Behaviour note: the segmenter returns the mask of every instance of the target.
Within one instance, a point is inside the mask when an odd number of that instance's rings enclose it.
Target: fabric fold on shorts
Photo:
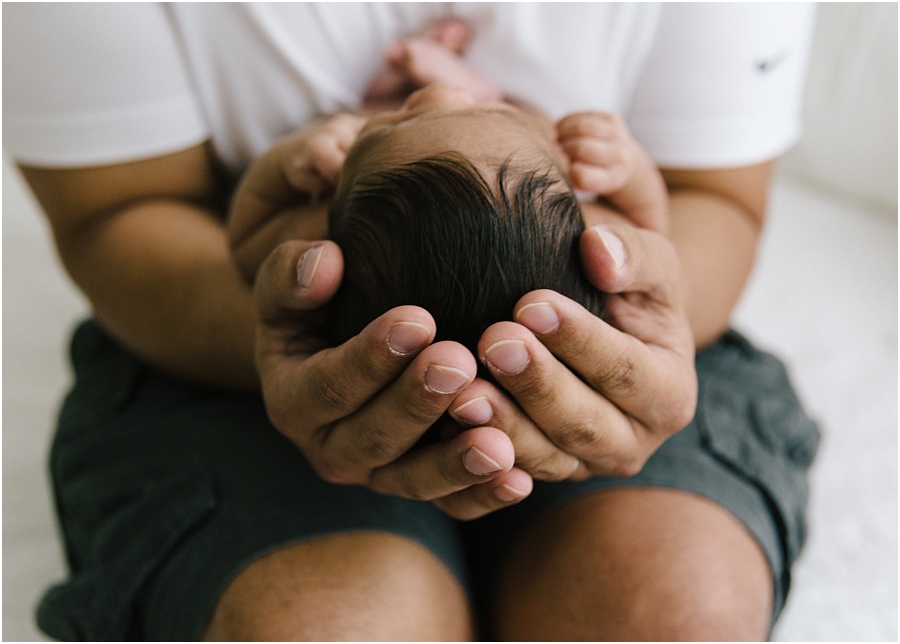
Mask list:
[[[224,588],[249,562],[281,546],[326,535],[375,530],[408,538],[430,551],[474,598],[482,598],[517,538],[556,508],[583,495],[626,486],[652,486],[683,490],[708,498],[734,515],[758,541],[770,564],[774,587],[773,623],[782,609],[790,586],[790,570],[806,539],[807,471],[818,445],[819,431],[802,410],[782,364],[733,331],[697,355],[700,397],[695,420],[664,443],[636,476],[629,478],[596,477],[582,482],[538,483],[526,501],[462,525],[427,503],[381,495],[358,486],[342,486],[322,482],[294,445],[270,425],[260,396],[215,391],[179,382],[146,366],[108,337],[93,321],[77,329],[71,349],[76,382],[64,404],[50,460],[61,530],[70,567],[69,578],[48,591],[38,609],[39,627],[59,640],[190,640],[199,638]]]

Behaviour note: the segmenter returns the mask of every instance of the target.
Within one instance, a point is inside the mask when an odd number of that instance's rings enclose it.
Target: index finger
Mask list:
[[[671,346],[644,342],[596,317],[577,303],[553,291],[535,291],[522,298],[517,306],[515,319],[531,331],[541,344],[569,369],[581,377],[570,386],[577,387],[583,381],[594,391],[626,413],[652,428],[666,432],[681,429],[693,415],[696,392],[692,344],[685,334],[674,327],[672,332],[676,337]],[[543,325],[547,317],[555,317],[558,321],[551,329]],[[564,372],[553,379],[558,383],[567,376]],[[538,348],[528,343],[528,348],[539,356]]]
[[[274,343],[283,345],[260,357],[261,361],[274,361],[275,377],[282,382],[291,382],[291,393],[295,408],[304,410],[302,422],[304,427],[320,428],[350,415],[362,407],[380,391],[399,376],[420,350],[428,345],[434,337],[434,323],[427,311],[414,306],[402,306],[387,312],[368,325],[359,335],[336,347],[324,349],[310,355],[299,352],[295,359],[284,358],[284,339],[273,337]],[[269,330],[274,337],[277,331]]]
[[[435,333],[434,320],[428,312],[418,307],[404,306],[392,309],[368,325],[360,334],[338,347],[324,349],[310,318],[312,312],[325,304],[338,287],[342,266],[339,248],[332,243],[291,241],[281,244],[267,258],[260,269],[254,291],[256,309],[261,323],[257,332],[257,360],[261,371],[268,373],[270,387],[288,387],[293,397],[291,409],[303,402],[307,412],[302,419],[286,418],[275,424],[283,431],[285,426],[315,427],[332,422],[353,412],[398,375],[420,350],[430,343]]]

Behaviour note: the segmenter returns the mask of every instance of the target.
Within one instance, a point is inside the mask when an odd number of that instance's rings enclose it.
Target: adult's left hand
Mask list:
[[[530,292],[516,304],[513,322],[502,322],[487,328],[478,346],[479,357],[509,396],[485,381],[479,379],[462,392],[450,407],[452,415],[467,425],[490,425],[508,432],[516,449],[517,465],[539,479],[584,478],[593,475],[629,476],[635,474],[666,439],[689,423],[696,410],[697,389],[692,332],[684,308],[677,253],[670,241],[661,234],[637,228],[599,207],[586,212],[590,225],[581,238],[582,263],[590,281],[610,295],[604,319],[595,317],[579,304],[551,290]]]

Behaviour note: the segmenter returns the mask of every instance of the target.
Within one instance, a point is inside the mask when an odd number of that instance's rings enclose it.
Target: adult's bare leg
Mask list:
[[[204,640],[281,641],[403,641],[468,640],[472,635],[471,618],[464,591],[450,572],[435,556],[419,544],[402,537],[386,533],[355,532],[304,541],[278,549],[257,559],[238,574],[225,590],[203,636]]]
[[[769,630],[772,606],[772,581],[767,560],[752,536],[731,514],[709,500],[680,491],[657,488],[625,488],[594,493],[578,499],[547,516],[525,536],[501,574],[496,605],[495,626],[498,639],[555,641],[598,640],[632,641],[637,640],[765,640]]]

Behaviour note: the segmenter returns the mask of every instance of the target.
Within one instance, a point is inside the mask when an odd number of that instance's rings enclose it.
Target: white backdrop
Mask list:
[[[804,403],[821,424],[825,438],[813,469],[809,543],[796,568],[794,591],[774,635],[777,640],[870,641],[897,640],[897,388],[897,4],[824,4],[820,9],[808,92],[806,134],[780,171],[758,266],[734,319],[739,329],[786,360]],[[16,173],[5,158],[3,162],[3,640],[41,640],[31,615],[41,590],[63,576],[63,563],[55,532],[44,465],[55,413],[70,377],[64,355],[69,331],[88,309],[55,260],[46,226]]]
[[[804,137],[784,162],[785,169],[827,191],[896,215],[898,195],[897,185],[898,167],[898,59],[897,42],[898,12],[896,3],[827,3],[819,6],[806,95],[804,117]]]

